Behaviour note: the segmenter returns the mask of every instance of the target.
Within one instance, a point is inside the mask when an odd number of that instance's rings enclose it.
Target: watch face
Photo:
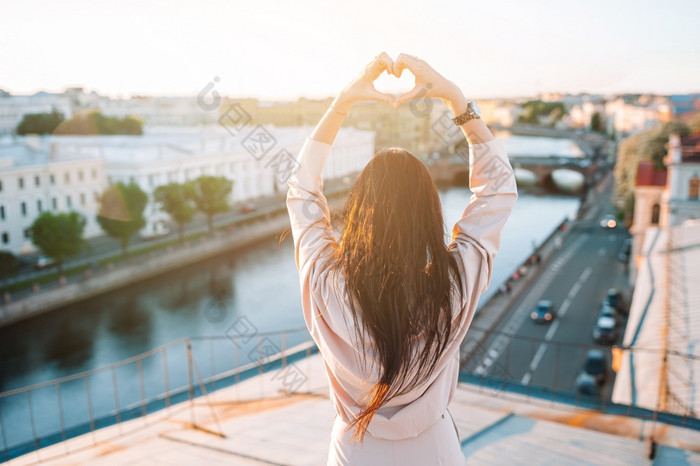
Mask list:
[[[472,100],[471,105],[472,112],[480,116],[480,110],[476,102]]]

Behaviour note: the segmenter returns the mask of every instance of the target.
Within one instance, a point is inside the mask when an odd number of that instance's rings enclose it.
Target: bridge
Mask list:
[[[489,125],[494,132],[505,131],[518,135],[561,138],[570,139],[577,143],[586,157],[572,157],[568,155],[549,154],[540,156],[509,154],[510,163],[516,171],[519,184],[530,185],[534,184],[551,189],[562,189],[560,178],[565,177],[572,172],[581,174],[581,186],[585,185],[595,178],[600,165],[596,160],[597,150],[577,133],[572,131],[529,125],[514,125],[510,127],[503,127],[496,125]],[[428,168],[436,184],[443,185],[464,185],[468,179],[468,169],[467,146],[461,133],[454,134],[441,145],[438,158],[428,162]]]

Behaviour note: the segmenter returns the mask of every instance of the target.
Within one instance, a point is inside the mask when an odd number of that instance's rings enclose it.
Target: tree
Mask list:
[[[105,116],[101,112],[94,110],[87,110],[75,113],[72,118],[63,122],[55,131],[56,134],[67,135],[118,135],[122,134],[135,135],[139,135],[143,134],[142,123],[138,118],[132,116],[128,116],[122,119],[115,117]]]
[[[224,177],[205,176],[201,176],[192,182],[193,190],[193,198],[198,209],[204,213],[207,217],[207,223],[210,234],[214,231],[213,222],[213,216],[217,213],[228,211],[229,207],[227,199],[233,185],[232,181]]]
[[[676,133],[684,137],[688,135],[690,130],[685,124],[676,120],[672,120],[649,130],[639,132],[625,139],[620,143],[614,172],[615,180],[615,197],[625,202],[625,215],[631,215],[629,198],[634,195],[637,168],[639,161],[653,161],[656,169],[664,170],[664,158],[667,151],[666,147],[670,134]]]
[[[122,254],[126,257],[128,253],[128,245],[130,238],[146,224],[143,213],[148,201],[148,196],[137,184],[131,183],[127,185],[120,182],[109,187],[99,196],[100,208],[96,218],[101,227],[109,236],[119,239],[121,243]]]
[[[600,113],[599,112],[595,112],[591,117],[590,127],[591,131],[599,132],[603,132],[604,130]]]
[[[14,254],[8,251],[0,251],[0,278],[3,282],[12,276],[16,274],[19,268],[19,262]]]
[[[169,214],[174,221],[178,224],[179,238],[182,241],[184,234],[184,225],[192,220],[196,209],[194,202],[194,186],[190,183],[181,184],[175,183],[171,183],[158,187],[154,193],[154,200],[160,204],[161,208]]]
[[[73,211],[68,213],[60,213],[44,212],[36,219],[30,228],[31,235],[33,243],[47,256],[51,257],[56,263],[60,274],[65,260],[78,254],[84,245],[84,241],[82,237],[85,224],[85,218],[77,212]]]
[[[52,134],[56,129],[64,120],[63,114],[55,111],[48,113],[26,114],[16,128],[16,133],[19,135],[34,134]]]
[[[692,134],[700,134],[700,111],[699,111],[695,113],[695,115],[688,121],[688,125]]]

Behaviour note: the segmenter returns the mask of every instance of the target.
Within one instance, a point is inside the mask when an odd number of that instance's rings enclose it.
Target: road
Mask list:
[[[608,288],[619,288],[626,297],[629,293],[627,267],[616,258],[629,234],[623,226],[605,230],[601,228],[597,219],[576,225],[531,287],[517,300],[466,366],[466,370],[476,374],[502,378],[525,385],[538,386],[573,392],[577,375],[581,372],[587,351],[595,344],[591,333]],[[553,302],[557,317],[549,324],[537,324],[529,318],[530,313],[539,299],[547,299]],[[609,190],[601,197],[602,215],[612,212]],[[603,396],[608,398],[612,384],[610,380],[603,388]],[[621,340],[625,322],[621,322],[618,342]],[[608,365],[612,358],[608,351]],[[625,298],[624,306],[630,304]]]

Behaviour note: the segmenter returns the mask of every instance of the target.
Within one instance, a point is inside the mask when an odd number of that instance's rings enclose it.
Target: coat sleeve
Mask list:
[[[289,179],[286,203],[289,215],[294,244],[296,265],[299,272],[302,296],[302,306],[306,323],[312,336],[317,337],[320,330],[338,326],[331,320],[337,320],[338,316],[328,316],[325,304],[320,302],[328,292],[324,288],[330,285],[326,276],[330,257],[336,246],[336,240],[331,226],[329,206],[323,192],[322,170],[331,151],[332,145],[307,138],[297,157],[298,168]]]
[[[503,139],[497,138],[483,143],[470,145],[469,150],[469,187],[473,194],[461,218],[454,226],[449,250],[453,253],[461,264],[463,272],[462,281],[468,300],[474,301],[488,288],[492,274],[493,261],[500,247],[502,230],[514,207],[518,196],[514,174],[506,153]]]

